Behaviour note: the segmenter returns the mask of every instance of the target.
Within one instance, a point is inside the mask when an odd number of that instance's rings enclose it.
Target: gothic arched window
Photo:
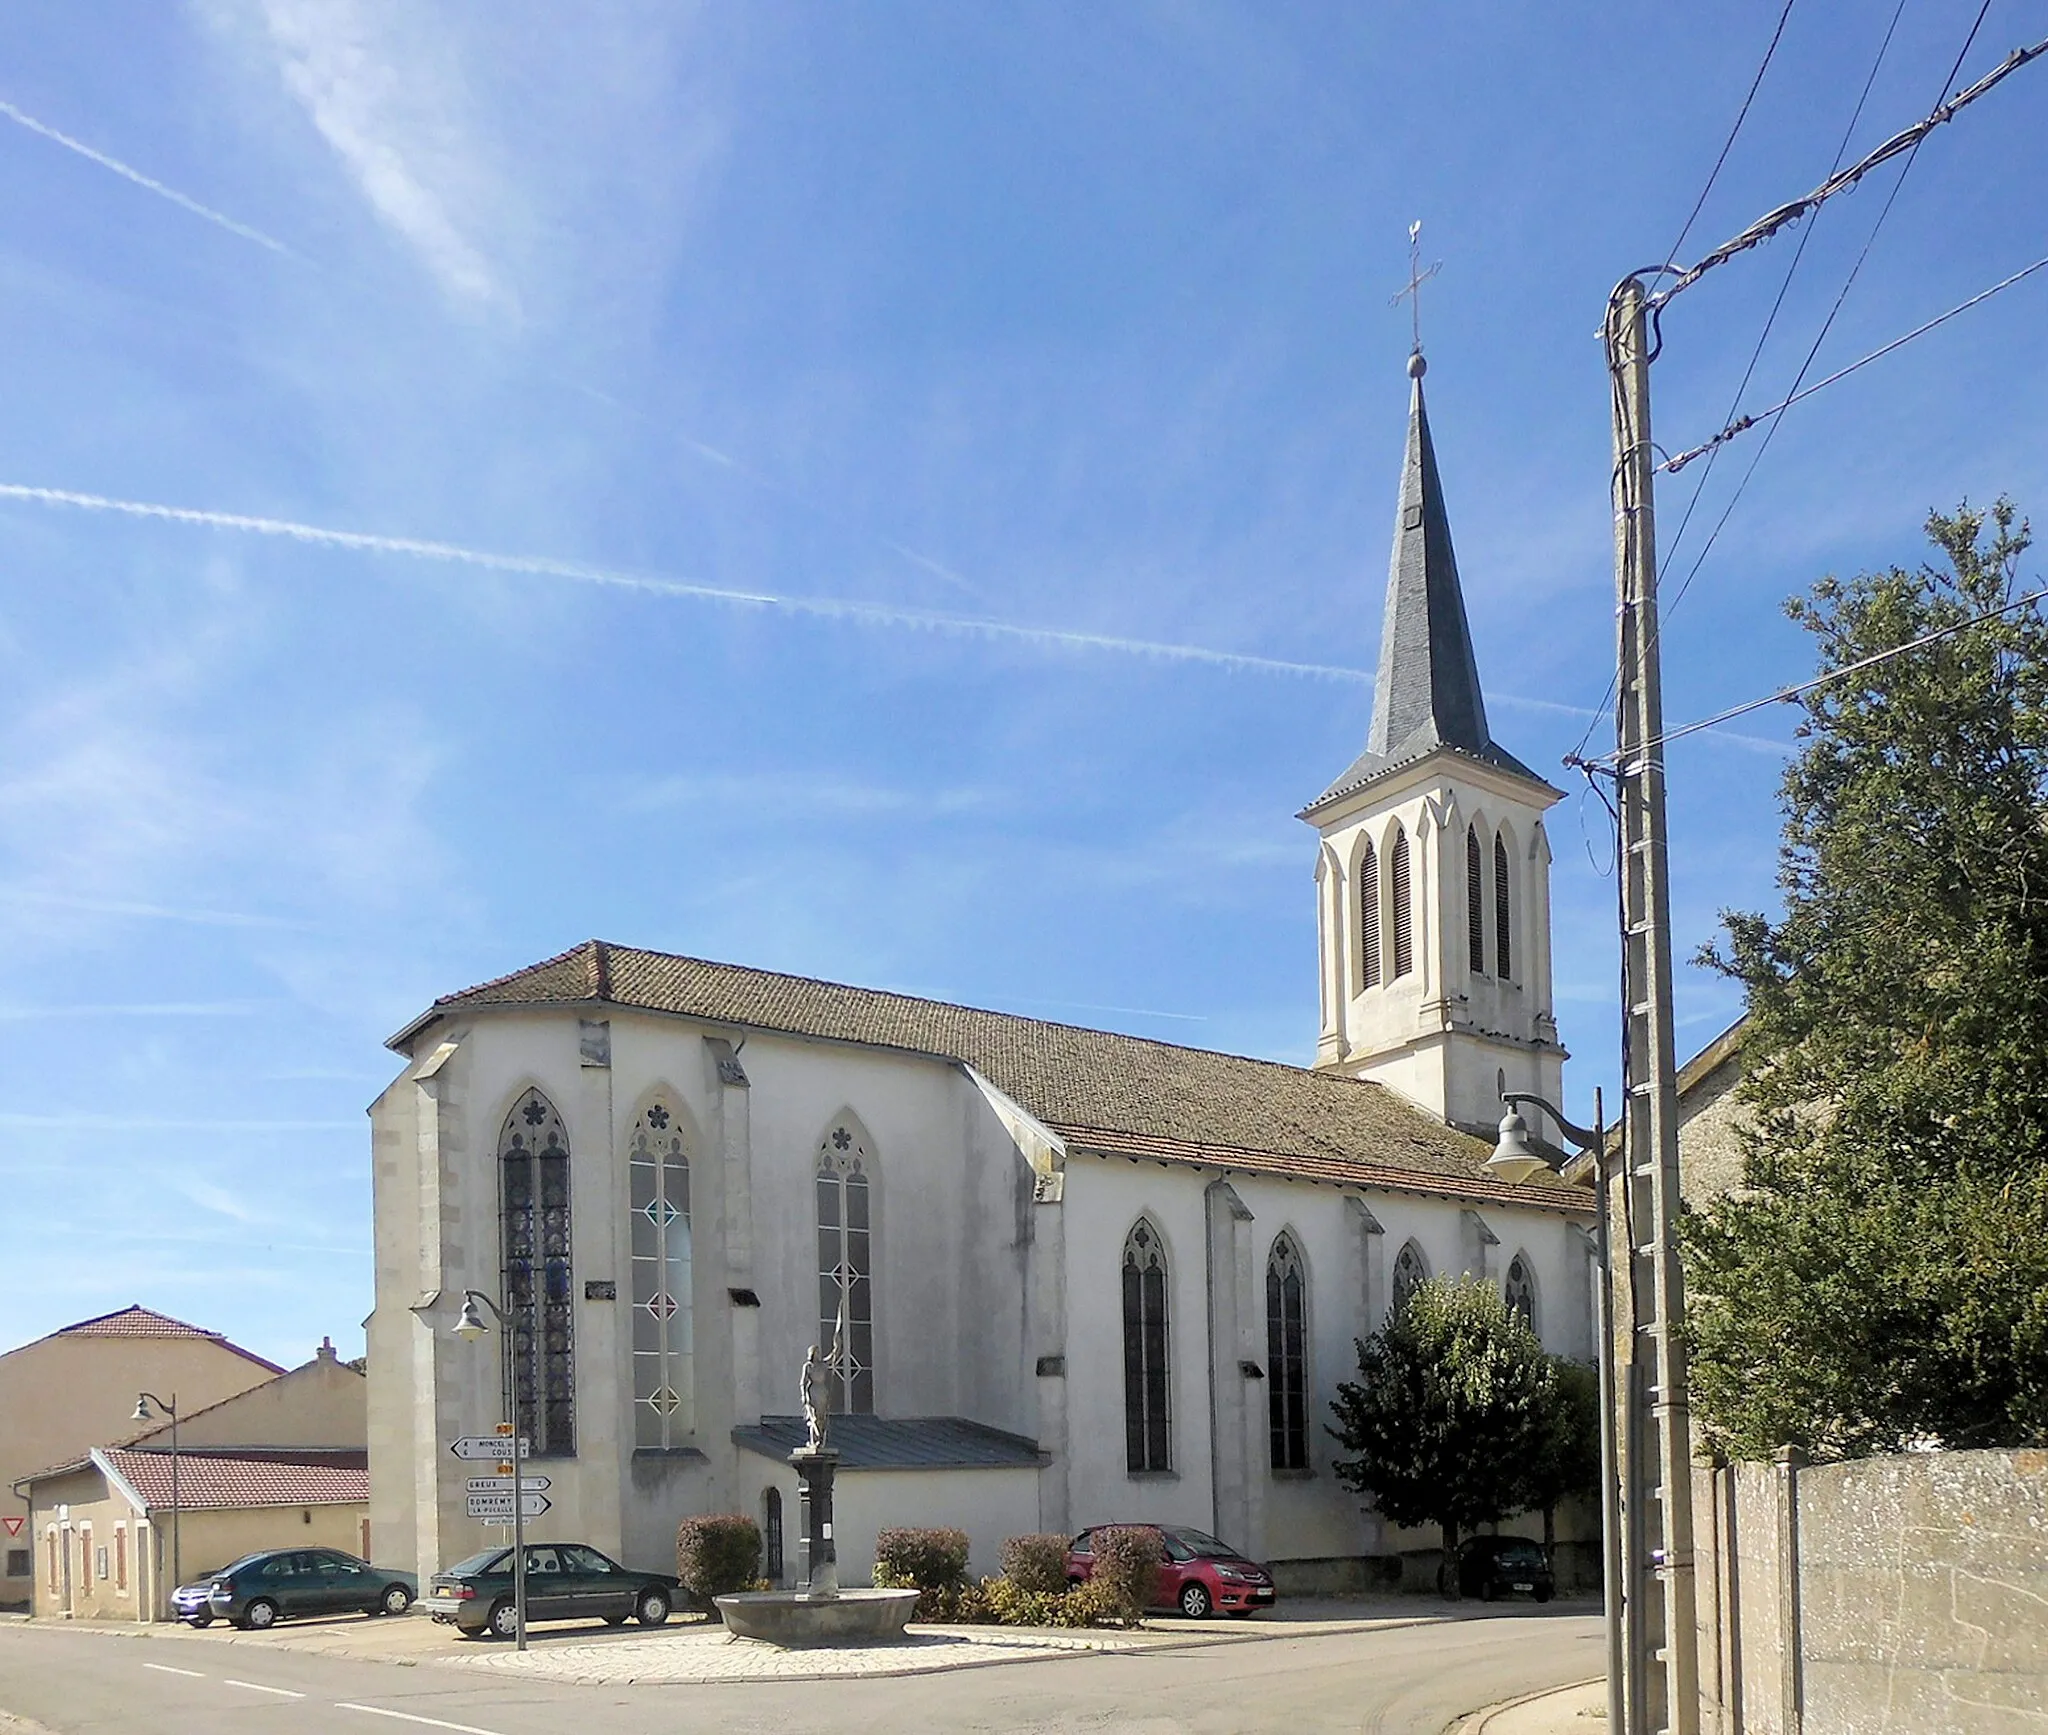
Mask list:
[[[1414,971],[1411,890],[1410,846],[1405,829],[1397,827],[1391,850],[1391,882],[1393,941],[1392,978],[1399,979]]]
[[[1468,952],[1471,974],[1481,975],[1486,972],[1482,851],[1476,827],[1468,826],[1466,849]]]
[[[1428,1265],[1417,1244],[1411,1239],[1402,1248],[1396,1259],[1392,1274],[1390,1308],[1397,1311],[1429,1277]]]
[[[692,1263],[688,1156],[675,1109],[659,1099],[644,1109],[635,1124],[628,1152],[635,1444],[643,1448],[664,1448],[686,1444],[694,1430]]]
[[[1266,1269],[1267,1358],[1271,1467],[1277,1470],[1300,1470],[1308,1468],[1306,1282],[1304,1266],[1293,1236],[1283,1232],[1274,1243]]]
[[[538,1089],[527,1089],[506,1119],[499,1140],[503,1288],[511,1338],[510,1365],[516,1370],[507,1400],[519,1434],[530,1438],[535,1456],[575,1455],[574,1324],[571,1284],[570,1151],[563,1123],[555,1108]]]
[[[1511,928],[1511,900],[1509,876],[1509,854],[1503,837],[1497,835],[1494,844],[1494,893],[1497,960],[1497,974],[1505,983],[1512,975]]]
[[[838,1361],[833,1368],[835,1407],[848,1414],[874,1413],[874,1332],[872,1220],[873,1159],[864,1134],[851,1119],[836,1122],[820,1144],[816,1174],[819,1263],[819,1350],[829,1357],[843,1317],[844,1332]]]
[[[1503,1296],[1507,1309],[1512,1313],[1518,1314],[1533,1332],[1537,1329],[1536,1312],[1537,1297],[1533,1272],[1524,1256],[1519,1251],[1510,1263],[1504,1282]]]
[[[1380,932],[1380,882],[1378,856],[1371,842],[1366,841],[1359,859],[1357,893],[1358,900],[1360,965],[1359,982],[1362,989],[1379,986],[1381,977]]]
[[[1122,1301],[1127,1455],[1127,1468],[1132,1472],[1163,1471],[1171,1469],[1168,1372],[1167,1265],[1158,1231],[1142,1217],[1126,1237],[1122,1266]]]

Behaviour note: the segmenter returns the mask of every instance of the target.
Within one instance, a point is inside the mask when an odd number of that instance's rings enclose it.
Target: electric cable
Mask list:
[[[1685,242],[1724,166],[1775,54],[1796,0],[1786,0],[1769,43],[1728,135],[1695,203],[1667,257],[1675,259],[1679,257]]]

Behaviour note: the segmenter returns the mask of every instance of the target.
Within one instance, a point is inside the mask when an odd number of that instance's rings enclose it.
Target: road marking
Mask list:
[[[202,1672],[154,1663],[145,1662],[142,1666],[147,1669],[193,1678],[206,1678]]]
[[[351,1702],[339,1702],[337,1708],[357,1711],[458,1732],[464,1735],[499,1735],[496,1731],[485,1730],[478,1727],[401,1711]]]
[[[306,1696],[301,1692],[229,1678],[223,1678],[223,1684],[273,1695],[298,1699]]]

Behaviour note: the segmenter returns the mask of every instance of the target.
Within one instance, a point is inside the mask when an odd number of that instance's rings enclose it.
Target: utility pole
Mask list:
[[[1604,336],[1613,397],[1618,656],[1616,766],[1620,820],[1626,1052],[1623,1162],[1620,1181],[1627,1207],[1629,1321],[1623,1389],[1625,1470],[1624,1577],[1628,1662],[1624,1690],[1628,1735],[1698,1735],[1699,1705],[1691,1499],[1691,1447],[1686,1372],[1676,1330],[1683,1313],[1683,1280],[1673,1240],[1680,1203],[1676,1076],[1649,382],[1651,347],[1644,284],[1632,275],[1611,296]]]

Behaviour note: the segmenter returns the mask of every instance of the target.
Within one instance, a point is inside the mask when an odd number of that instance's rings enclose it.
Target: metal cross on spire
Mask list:
[[[1413,355],[1420,356],[1422,349],[1420,334],[1420,288],[1423,283],[1436,275],[1442,269],[1441,261],[1434,262],[1425,269],[1420,264],[1419,239],[1422,224],[1419,219],[1411,223],[1409,230],[1410,277],[1406,287],[1390,298],[1390,306],[1398,306],[1403,299],[1411,301],[1413,336]]]

